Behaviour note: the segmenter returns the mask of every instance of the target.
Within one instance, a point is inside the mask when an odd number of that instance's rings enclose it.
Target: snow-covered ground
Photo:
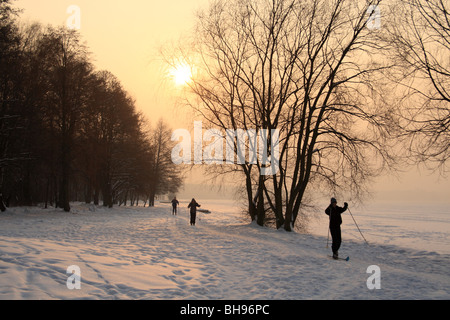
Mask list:
[[[443,204],[430,204],[426,205],[389,203],[377,204],[379,203],[359,208],[350,208],[350,211],[353,215],[363,234],[370,243],[386,245],[395,245],[415,250],[419,250],[435,252],[441,254],[450,254],[450,206]],[[363,240],[353,220],[348,211],[342,215],[343,221],[342,230],[343,236],[343,240]],[[317,219],[311,220],[309,231],[314,234],[321,235],[326,235],[328,218],[323,212],[325,208],[319,210]]]
[[[158,204],[156,208],[115,208],[111,210],[82,204],[74,204],[72,213],[36,208],[14,208],[0,215],[0,299],[235,299],[239,300],[334,299],[450,299],[449,215],[428,214],[426,219],[419,219],[415,213],[398,213],[397,220],[387,208],[377,217],[374,211],[352,211],[371,245],[367,246],[362,241],[349,216],[344,216],[342,256],[351,256],[350,262],[334,261],[326,256],[331,252],[326,247],[326,225],[320,218],[311,224],[312,234],[290,233],[259,227],[237,219],[239,209],[226,202],[199,201],[203,208],[213,211],[209,215],[200,213],[196,227],[189,226],[186,206],[183,202],[178,216],[171,216],[169,204]],[[67,267],[77,265],[81,272],[81,290],[67,289]],[[381,272],[381,290],[369,290],[367,286],[368,266],[377,265]],[[435,223],[436,230],[425,221]]]

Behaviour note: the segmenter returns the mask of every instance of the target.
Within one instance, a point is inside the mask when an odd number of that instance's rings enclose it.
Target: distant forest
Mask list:
[[[40,204],[62,208],[68,213],[71,201],[83,201],[109,207],[130,203],[135,205],[139,199],[152,206],[156,195],[176,192],[182,184],[181,173],[171,161],[171,129],[161,120],[151,127],[142,113],[138,112],[134,101],[114,75],[108,71],[95,70],[87,47],[77,31],[61,27],[44,27],[38,24],[24,25],[16,21],[20,12],[12,6],[9,0],[0,0],[0,197],[7,206],[28,206]]]

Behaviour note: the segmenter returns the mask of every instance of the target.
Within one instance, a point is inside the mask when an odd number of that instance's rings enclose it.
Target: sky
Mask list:
[[[65,25],[72,14],[66,12],[70,5],[77,5],[80,9],[81,17],[80,32],[91,52],[94,63],[98,70],[109,70],[119,78],[125,88],[136,100],[137,108],[145,113],[154,124],[161,116],[172,122],[177,119],[177,108],[174,108],[176,98],[173,94],[174,89],[171,81],[167,81],[167,77],[164,73],[166,64],[161,61],[160,48],[176,43],[184,35],[189,33],[195,23],[195,12],[209,2],[206,0],[167,0],[163,1],[151,0],[142,1],[136,0],[121,1],[113,0],[69,0],[16,0],[16,6],[23,9],[22,20],[32,22],[36,21],[57,26]]]
[[[167,64],[161,59],[160,49],[174,44],[190,33],[195,23],[195,15],[196,11],[207,6],[209,0],[130,0],[126,1],[108,0],[16,0],[16,7],[24,9],[20,19],[25,22],[40,22],[45,25],[50,24],[56,26],[65,25],[71,14],[66,12],[70,5],[79,6],[81,17],[80,32],[91,52],[94,64],[98,70],[109,70],[118,77],[124,87],[135,99],[138,110],[142,111],[153,124],[160,118],[164,118],[174,130],[180,128],[190,129],[193,124],[191,119],[185,116],[176,103],[179,88],[167,77]],[[383,176],[376,180],[372,187],[375,201],[419,202],[424,203],[441,203],[450,205],[450,179],[441,177],[436,173],[414,167],[396,176]],[[198,182],[189,177],[188,184]],[[210,189],[207,197],[211,197]]]

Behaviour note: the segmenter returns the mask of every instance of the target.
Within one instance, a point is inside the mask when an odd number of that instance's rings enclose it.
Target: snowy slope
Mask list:
[[[450,299],[449,255],[423,251],[413,251],[389,245],[366,245],[361,242],[345,242],[340,252],[342,256],[351,255],[350,262],[337,261],[327,258],[326,238],[261,228],[250,224],[219,224],[220,220],[202,216],[195,227],[189,226],[187,209],[181,208],[178,216],[172,216],[168,206],[162,204],[155,208],[115,208],[111,210],[80,204],[74,204],[74,214],[36,208],[16,208],[0,215],[0,299],[245,299],[279,300],[294,299]],[[66,268],[72,265],[80,266],[81,273],[81,290],[68,290]],[[381,290],[368,290],[366,283],[368,277],[367,268],[375,264],[381,268]]]

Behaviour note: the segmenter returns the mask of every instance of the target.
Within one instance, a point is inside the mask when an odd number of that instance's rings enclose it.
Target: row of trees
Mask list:
[[[37,24],[21,25],[16,22],[17,11],[12,7],[9,0],[0,0],[0,192],[8,205],[32,205],[38,203],[55,205],[70,212],[70,201],[78,200],[98,204],[102,200],[104,205],[110,207],[140,198],[153,204],[155,195],[176,192],[182,183],[180,172],[170,161],[170,129],[161,120],[154,128],[150,128],[143,115],[136,110],[135,102],[125,90],[118,79],[108,71],[96,71],[91,62],[87,46],[81,42],[79,32],[63,28],[43,27]]]
[[[211,127],[226,129],[257,129],[280,129],[279,151],[279,171],[271,176],[261,175],[265,163],[235,165],[232,171],[244,178],[249,216],[263,226],[270,216],[275,219],[277,228],[291,229],[295,226],[308,189],[337,195],[347,192],[356,197],[363,195],[370,185],[371,179],[387,169],[394,169],[406,155],[417,160],[436,159],[443,167],[448,158],[449,136],[449,59],[449,9],[447,3],[440,0],[425,1],[337,0],[247,0],[225,1],[217,0],[197,16],[198,23],[192,41],[173,55],[178,57],[180,53],[193,68],[194,78],[185,102],[200,114]],[[368,23],[378,18],[379,9],[383,13],[381,29],[369,27]],[[229,168],[214,168],[214,173],[230,173]],[[269,135],[266,146],[269,151],[273,144]]]

